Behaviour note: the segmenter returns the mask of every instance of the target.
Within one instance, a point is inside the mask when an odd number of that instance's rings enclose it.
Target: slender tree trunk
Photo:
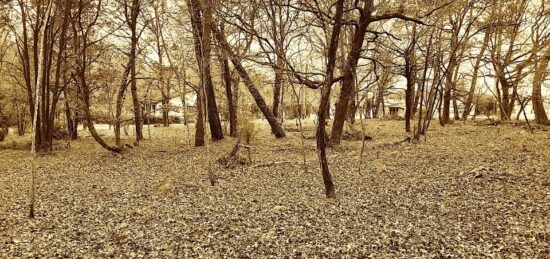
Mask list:
[[[125,97],[125,93],[128,85],[127,80],[131,69],[131,65],[132,61],[130,60],[127,65],[124,72],[117,96],[117,99],[115,111],[115,123],[114,127],[115,135],[115,140],[116,144],[120,149],[122,146],[121,136],[122,112]],[[88,118],[86,118],[86,121],[89,122]],[[88,114],[85,115],[88,116]]]
[[[405,71],[406,83],[405,102],[406,106],[405,113],[405,128],[406,132],[411,132],[411,122],[413,114],[414,94],[415,90],[416,70],[416,59],[415,55],[416,41],[416,26],[413,26],[412,41],[405,52]]]
[[[274,115],[277,119],[281,117],[280,110],[280,106],[279,106],[281,99],[281,90],[283,78],[283,72],[282,70],[278,68],[274,68],[275,76],[274,86],[273,99],[273,106],[272,111]],[[277,56],[276,58],[277,60],[277,67],[282,67],[283,65],[283,59]]]
[[[204,114],[204,103],[203,91],[199,89],[198,93],[197,94],[197,104],[196,102],[197,110],[197,116],[195,128],[195,145],[196,147],[205,145],[205,141]]]
[[[236,107],[234,103],[234,99],[232,89],[232,80],[229,65],[229,61],[224,55],[220,55],[222,67],[222,71],[223,81],[225,89],[227,101],[227,107],[229,116],[230,132],[230,136],[235,137],[238,135],[236,122],[237,118],[237,112]]]
[[[321,99],[318,111],[317,136],[316,135],[317,143],[317,147],[319,151],[319,156],[322,176],[325,188],[325,193],[327,198],[335,198],[336,196],[335,189],[329,169],[326,154],[327,141],[325,123],[326,125],[326,111],[329,104],[329,99],[331,91],[334,74],[336,59],[336,55],[338,48],[338,43],[341,30],[344,5],[344,0],[338,0],[336,3],[335,23],[332,32],[331,39],[327,55],[328,62],[325,81],[321,93]]]
[[[130,70],[130,87],[132,96],[134,115],[134,119],[136,138],[137,143],[143,139],[143,134],[142,130],[143,126],[142,119],[142,113],[141,104],[139,100],[137,88],[136,71],[136,60],[138,39],[137,30],[137,14],[135,20],[136,21],[132,21],[131,32],[132,30],[131,41],[131,48],[130,53],[131,57]]]
[[[480,52],[477,57],[473,68],[471,84],[464,104],[464,109],[463,113],[462,118],[465,121],[471,113],[474,95],[477,85],[478,76],[481,63],[484,54],[489,42],[490,36],[490,30],[486,30],[485,33],[483,42],[481,47]]]

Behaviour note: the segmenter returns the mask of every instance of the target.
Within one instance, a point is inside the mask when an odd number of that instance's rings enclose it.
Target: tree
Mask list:
[[[202,92],[198,94],[202,110],[202,101],[205,101],[212,140],[218,140],[223,139],[223,132],[220,121],[216,101],[213,83],[211,73],[211,54],[212,28],[216,26],[213,20],[212,13],[212,3],[209,1],[198,2],[201,0],[188,0],[188,5],[193,25],[193,34],[195,42],[195,49],[201,77],[201,86],[198,90]],[[204,94],[205,99],[201,98]],[[198,122],[200,118],[196,121]]]
[[[240,59],[227,42],[222,33],[218,29],[214,24],[211,27],[217,40],[221,47],[227,54],[232,62],[235,68],[238,72],[241,78],[251,94],[257,105],[270,125],[271,129],[273,133],[277,138],[281,138],[286,136],[282,127],[277,122],[276,118],[272,112],[268,107],[264,99],[251,79],[248,73],[242,65]]]
[[[359,19],[355,23],[357,24],[353,38],[343,67],[342,84],[338,101],[336,108],[334,121],[332,126],[331,137],[332,143],[339,144],[342,134],[344,123],[348,109],[350,100],[353,96],[353,84],[356,73],[358,62],[361,57],[365,36],[371,23],[394,19],[400,19],[417,23],[424,24],[421,20],[406,16],[403,9],[398,10],[396,11],[390,10],[380,14],[375,14],[375,10],[377,9],[372,0],[365,0],[361,8],[357,3],[354,7],[359,13]],[[434,11],[430,11],[428,14],[432,13]]]
[[[533,32],[532,38],[533,64],[532,98],[533,109],[535,116],[536,123],[544,125],[550,124],[550,121],[545,111],[542,93],[542,86],[549,73],[548,69],[550,61],[550,18],[548,14],[549,9],[542,1],[540,8],[534,7],[538,9],[532,10],[535,12],[533,24],[531,28]]]
[[[27,1],[19,0],[18,3],[20,12],[21,30],[12,29],[15,35],[18,55],[20,59],[20,69],[24,81],[23,85],[27,93],[28,106],[33,120],[37,125],[32,124],[35,129],[36,147],[38,151],[48,151],[52,149],[55,116],[59,99],[67,84],[61,81],[67,72],[65,48],[68,36],[69,15],[74,1],[54,2],[48,2],[28,3]],[[37,92],[40,94],[39,105],[35,105]],[[50,17],[46,15],[47,10],[53,13]],[[39,70],[41,74],[39,78]]]
[[[109,145],[99,134],[95,128],[91,110],[91,90],[87,76],[90,72],[90,67],[101,53],[101,51],[93,50],[93,47],[101,42],[100,38],[96,40],[97,35],[94,33],[101,13],[102,0],[95,1],[91,0],[86,2],[80,1],[76,7],[77,9],[76,15],[71,18],[73,34],[73,44],[72,49],[75,56],[74,61],[74,69],[73,80],[75,81],[79,95],[83,104],[84,115],[89,132],[97,143],[107,150],[118,153],[122,151],[121,145],[113,146]],[[127,77],[131,66],[127,66],[125,72],[125,77]]]
[[[335,198],[336,196],[335,189],[329,169],[326,154],[327,139],[325,126],[326,122],[326,113],[329,101],[335,69],[336,55],[338,48],[340,34],[342,26],[342,21],[344,5],[344,0],[337,0],[335,7],[336,9],[334,17],[334,24],[331,35],[330,43],[328,48],[327,57],[326,77],[321,92],[321,99],[318,111],[318,119],[316,136],[322,175],[325,188],[325,193],[327,198]]]

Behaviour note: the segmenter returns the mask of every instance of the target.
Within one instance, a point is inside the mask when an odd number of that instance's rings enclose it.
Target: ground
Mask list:
[[[304,172],[300,133],[292,121],[287,122],[287,139],[274,139],[263,121],[257,122],[260,132],[252,142],[251,163],[230,168],[214,166],[212,170],[218,181],[212,187],[204,166],[229,153],[237,140],[230,138],[209,144],[208,148],[189,148],[185,127],[151,128],[151,139],[143,141],[138,148],[126,150],[122,155],[114,155],[102,149],[87,135],[67,146],[65,141],[59,141],[53,154],[38,157],[38,194],[36,220],[27,219],[31,161],[28,150],[0,150],[0,257],[214,257],[364,257],[493,256],[549,257],[550,251],[550,132],[539,128],[532,134],[522,126],[506,125],[493,126],[482,123],[457,123],[444,127],[434,124],[426,138],[419,143],[397,143],[405,138],[402,121],[366,120],[367,134],[374,139],[366,143],[363,159],[359,162],[361,141],[345,141],[329,150],[330,167],[336,186],[337,198],[331,201],[325,198],[313,136],[313,125],[308,121],[306,129],[307,172]]]

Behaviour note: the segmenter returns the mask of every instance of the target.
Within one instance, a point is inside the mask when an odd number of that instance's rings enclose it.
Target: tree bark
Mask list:
[[[353,82],[355,77],[358,61],[360,57],[365,35],[370,22],[373,5],[373,1],[365,1],[364,5],[362,9],[362,13],[359,21],[359,25],[356,30],[352,41],[352,45],[346,62],[344,68],[344,73],[342,85],[335,113],[331,134],[331,142],[335,144],[340,143],[342,133],[345,119],[349,104],[349,100],[354,97],[353,90]]]
[[[205,81],[205,87],[207,108],[209,125],[212,139],[215,140],[219,140],[223,139],[223,131],[216,102],[214,88],[211,73],[211,57],[212,27],[215,27],[215,23],[213,22],[212,11],[213,6],[211,0],[204,0],[204,4],[202,10],[204,17],[202,45],[203,45],[203,57],[202,55],[203,63],[203,74]]]
[[[322,176],[325,188],[325,194],[327,198],[335,198],[336,196],[335,189],[329,169],[326,154],[326,147],[327,143],[325,123],[326,125],[326,112],[329,105],[329,99],[331,91],[334,74],[339,37],[341,30],[344,5],[344,0],[338,0],[336,3],[335,23],[332,32],[331,39],[327,55],[327,59],[328,61],[326,71],[326,76],[321,93],[321,98],[318,112],[317,135],[316,133],[317,147],[319,151],[319,156]]]
[[[544,57],[541,57],[535,64],[532,95],[532,103],[535,116],[535,120],[537,124],[546,125],[550,124],[548,117],[545,110],[542,95],[541,87],[543,83],[548,72],[548,68],[550,60],[550,47],[545,47],[547,48],[544,54]]]
[[[405,128],[406,132],[411,132],[411,122],[413,114],[413,108],[415,92],[416,70],[416,59],[415,55],[416,41],[416,27],[414,24],[412,35],[412,40],[410,44],[405,52],[405,71],[406,83],[405,102],[406,106],[405,111]]]
[[[490,37],[490,30],[485,31],[484,39],[475,63],[473,68],[471,84],[464,104],[464,109],[462,117],[464,121],[468,118],[472,109],[473,100],[476,87],[477,87],[477,83],[479,71],[481,64],[482,58],[488,45]]]
[[[254,99],[257,105],[270,125],[272,132],[277,138],[281,138],[286,136],[282,127],[280,126],[272,112],[267,106],[264,99],[250,78],[247,72],[242,65],[240,60],[235,54],[221,32],[215,26],[211,26],[213,32],[217,40],[220,44],[223,49],[228,55],[239,74],[244,83],[247,87],[250,93]]]
[[[132,7],[132,14],[131,21],[129,24],[131,31],[131,40],[130,61],[131,59],[130,68],[130,88],[132,97],[134,114],[134,119],[136,138],[137,143],[143,139],[143,134],[142,130],[143,126],[142,119],[142,113],[141,104],[139,100],[137,88],[136,72],[137,46],[139,40],[137,32],[137,20],[140,10],[140,6],[139,0],[133,0]]]
[[[236,107],[234,103],[234,99],[232,89],[232,81],[228,59],[224,55],[220,55],[222,67],[222,71],[223,81],[225,89],[227,101],[227,106],[229,118],[230,130],[230,136],[235,137],[238,135],[237,128],[237,112]]]

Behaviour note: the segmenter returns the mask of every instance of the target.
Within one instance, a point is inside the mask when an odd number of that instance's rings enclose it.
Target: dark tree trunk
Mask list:
[[[210,1],[206,1],[204,6],[197,0],[188,0],[187,2],[190,9],[191,18],[193,25],[193,34],[195,46],[195,53],[199,66],[201,78],[201,88],[204,89],[206,99],[207,113],[212,139],[217,140],[223,139],[223,129],[220,121],[215,98],[214,85],[213,87],[211,72],[211,45],[212,31],[215,27],[212,16],[212,4]]]
[[[169,104],[170,106],[169,99],[167,96],[163,96],[162,102],[162,111],[163,125],[164,127],[168,127],[170,126],[169,109],[170,111]]]
[[[545,125],[550,124],[550,120],[549,120],[544,107],[542,95],[541,87],[548,72],[547,72],[550,60],[550,47],[547,47],[547,49],[544,57],[543,57],[535,63],[535,69],[534,74],[532,96],[532,100],[533,108],[535,116],[535,120],[537,124]]]
[[[280,118],[282,114],[279,114],[280,108],[279,103],[280,105],[281,97],[281,92],[283,77],[283,72],[280,68],[281,67],[283,66],[283,62],[281,58],[277,56],[277,65],[279,68],[275,68],[275,79],[274,83],[273,102],[273,107],[272,111],[274,115],[276,118]]]
[[[217,40],[220,44],[223,49],[229,56],[235,68],[238,72],[241,78],[247,87],[249,91],[254,99],[259,109],[260,109],[270,125],[273,133],[277,138],[285,137],[284,129],[280,126],[272,112],[267,106],[264,99],[250,78],[247,72],[242,65],[240,60],[234,53],[221,32],[215,26],[211,26],[212,29]]]
[[[138,39],[137,30],[137,17],[139,13],[139,7],[137,1],[139,0],[134,0],[134,4],[136,9],[137,14],[135,16],[135,20],[132,16],[131,29],[131,48],[130,53],[132,62],[130,64],[130,82],[131,86],[130,87],[132,96],[134,115],[134,119],[136,138],[137,143],[143,139],[143,134],[142,130],[143,126],[142,119],[142,113],[141,104],[138,97],[137,85],[136,74],[136,60]]]
[[[415,92],[416,68],[416,59],[415,55],[416,41],[416,26],[413,26],[412,40],[410,44],[405,52],[405,71],[406,83],[405,102],[406,106],[405,113],[405,128],[406,132],[411,132],[411,122],[413,114],[413,108]]]
[[[362,9],[363,14],[360,16],[359,25],[356,30],[353,39],[351,48],[346,62],[344,68],[344,76],[339,98],[336,108],[333,125],[332,124],[331,139],[332,143],[336,144],[340,143],[342,133],[345,119],[349,104],[349,100],[354,97],[353,90],[353,84],[355,77],[358,61],[360,57],[365,35],[370,22],[373,5],[373,1],[365,1],[364,5]]]
[[[232,89],[232,80],[229,65],[228,59],[224,56],[220,54],[221,60],[223,81],[225,89],[227,101],[227,106],[229,118],[230,130],[230,136],[235,137],[238,135],[237,128],[237,112],[236,107],[234,103],[234,99]]]
[[[223,131],[216,102],[214,88],[211,73],[211,50],[212,30],[211,28],[215,26],[212,15],[212,2],[207,0],[202,9],[204,17],[202,45],[203,45],[203,74],[205,82],[205,88],[207,104],[208,118],[212,140],[219,140],[223,139]]]
[[[319,151],[319,156],[322,176],[325,188],[325,193],[327,198],[335,198],[336,196],[335,189],[329,169],[326,154],[327,139],[325,126],[326,120],[326,109],[329,105],[329,100],[334,74],[336,59],[336,55],[338,48],[338,41],[341,30],[344,2],[344,0],[338,0],[336,4],[335,24],[332,31],[331,39],[327,55],[328,61],[325,81],[322,89],[320,105],[318,111],[318,119],[316,139],[317,139],[317,147]]]
[[[204,117],[204,99],[202,91],[199,90],[197,94],[197,116],[195,130],[195,146],[197,147],[206,145],[205,144],[205,138]]]

